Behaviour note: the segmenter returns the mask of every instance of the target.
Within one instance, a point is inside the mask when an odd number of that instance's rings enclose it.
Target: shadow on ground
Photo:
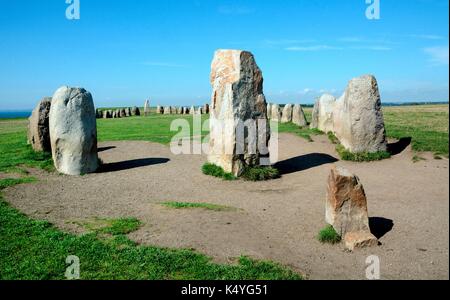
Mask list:
[[[388,151],[392,156],[397,155],[401,153],[411,144],[412,140],[412,138],[410,137],[404,137],[406,138],[401,138],[398,142],[394,143],[388,144]]]
[[[104,173],[113,172],[132,169],[142,167],[159,164],[163,164],[168,162],[171,160],[167,158],[147,158],[145,159],[140,159],[118,162],[105,164],[101,165],[97,173]]]
[[[110,146],[108,147],[102,147],[98,148],[98,153],[106,151],[113,149],[117,148],[115,147],[117,146]]]
[[[303,155],[288,159],[284,161],[278,162],[275,166],[279,171],[281,175],[289,174],[302,171],[323,165],[333,163],[339,160],[327,154],[317,153],[313,153],[311,154]]]
[[[380,239],[393,229],[394,225],[394,224],[393,220],[388,219],[380,217],[373,217],[369,218],[369,224],[371,232],[377,239]]]

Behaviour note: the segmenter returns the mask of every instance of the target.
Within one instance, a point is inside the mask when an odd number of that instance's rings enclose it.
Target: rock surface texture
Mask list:
[[[49,122],[52,154],[55,167],[59,172],[68,175],[80,175],[95,172],[99,165],[97,150],[97,136],[95,112],[94,104],[91,94],[82,88],[77,88],[61,87],[54,93],[49,116]]]
[[[292,121],[295,125],[302,127],[303,127],[307,126],[307,122],[305,114],[300,104],[297,104],[293,106]]]
[[[46,97],[40,101],[36,107],[33,111],[32,114],[28,120],[28,142],[32,147],[35,151],[44,152],[50,152],[51,150],[50,138],[49,123],[49,113],[50,111],[52,98]]]
[[[282,114],[281,123],[288,123],[292,122],[293,107],[292,104],[287,104],[283,109]]]
[[[210,123],[210,152],[208,156],[209,162],[221,167],[227,172],[239,177],[246,167],[267,164],[269,154],[266,150],[270,134],[270,125],[267,119],[267,104],[263,92],[263,74],[257,65],[253,56],[250,52],[235,50],[218,50],[215,54],[211,69],[211,82],[213,89],[210,111],[211,116]],[[254,124],[255,129],[240,130],[242,124]]]

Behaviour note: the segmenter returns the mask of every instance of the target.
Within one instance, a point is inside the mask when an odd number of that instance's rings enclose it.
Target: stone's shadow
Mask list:
[[[316,153],[309,154],[300,156],[288,159],[284,161],[278,162],[273,166],[278,169],[281,175],[284,175],[306,170],[326,164],[334,163],[339,160],[327,154]]]
[[[102,152],[117,148],[116,146],[110,146],[106,147],[102,147],[98,148],[97,152],[99,153]]]
[[[380,217],[373,217],[369,218],[369,224],[371,232],[377,239],[380,239],[393,229],[394,225],[394,224],[393,220],[388,219]]]
[[[390,144],[388,144],[387,152],[388,151],[392,156],[397,155],[401,153],[411,144],[412,140],[412,138],[410,137],[404,137],[406,138],[401,138],[398,142]]]
[[[159,164],[164,164],[170,161],[170,159],[166,158],[148,158],[144,159],[140,159],[118,162],[105,164],[101,165],[97,171],[97,173],[104,173],[113,172],[132,169],[142,167]]]

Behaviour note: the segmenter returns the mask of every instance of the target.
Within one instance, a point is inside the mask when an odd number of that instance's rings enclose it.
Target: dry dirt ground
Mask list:
[[[413,153],[408,148],[391,159],[372,163],[337,162],[334,147],[324,136],[316,137],[312,144],[291,134],[281,134],[279,139],[281,179],[257,183],[241,181],[229,182],[203,175],[201,169],[205,156],[186,155],[178,156],[171,154],[169,147],[149,142],[113,142],[100,144],[100,157],[106,165],[103,172],[79,177],[72,177],[33,171],[40,180],[35,183],[18,186],[5,190],[5,197],[12,205],[34,218],[48,220],[63,229],[78,233],[83,230],[70,222],[95,218],[138,217],[144,224],[142,228],[130,235],[131,239],[143,244],[180,248],[191,248],[211,256],[218,262],[232,262],[235,257],[245,255],[260,259],[269,259],[291,267],[312,279],[365,279],[366,259],[369,255],[378,255],[381,260],[381,279],[449,279],[449,160],[434,160],[431,154],[423,154],[428,160],[412,163]],[[318,231],[325,226],[324,217],[327,176],[333,163],[345,166],[360,177],[367,193],[372,230],[382,244],[378,247],[349,253],[344,251],[342,245],[322,245],[316,238]],[[217,212],[199,209],[177,210],[164,207],[159,203],[166,201],[193,202],[206,202],[234,207],[238,210]]]

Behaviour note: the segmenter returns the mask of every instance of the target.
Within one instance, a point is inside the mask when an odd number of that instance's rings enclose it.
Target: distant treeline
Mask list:
[[[403,106],[411,106],[430,105],[440,105],[449,104],[449,102],[401,102],[403,103],[395,102],[389,102],[387,103],[382,103],[382,106],[388,107]],[[313,108],[314,106],[314,104],[302,104],[302,107],[309,108]],[[283,107],[287,104],[280,104],[281,107]]]

